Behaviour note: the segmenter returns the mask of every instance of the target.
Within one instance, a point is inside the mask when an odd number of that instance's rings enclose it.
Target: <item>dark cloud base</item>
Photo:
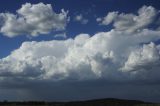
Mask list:
[[[97,80],[95,81],[88,81],[76,82],[72,81],[64,82],[30,82],[23,84],[18,85],[5,84],[3,86],[3,88],[0,88],[0,99],[2,100],[17,101],[21,100],[22,101],[32,101],[36,100],[41,101],[66,101],[85,100],[91,99],[106,98],[121,98],[126,99],[141,100],[145,101],[156,102],[160,101],[160,85],[152,83],[148,84],[136,83],[132,82],[122,83],[116,83],[110,82],[103,80]]]
[[[74,38],[70,38],[65,40],[35,41],[26,41],[17,49],[11,52],[10,55],[0,59],[0,100],[19,101],[32,101],[36,100],[41,101],[62,101],[81,100],[103,98],[117,98],[132,99],[156,102],[160,101],[160,71],[159,73],[160,65],[160,45],[154,42],[160,39],[160,32],[159,27],[153,29],[149,27],[159,18],[159,12],[153,6],[144,6],[137,11],[137,14],[129,13],[110,12],[106,17],[98,18],[102,21],[98,24],[104,25],[113,24],[113,29],[107,32],[98,32],[94,35],[84,34],[81,33]],[[28,3],[23,5],[16,13],[19,16],[9,13],[0,13],[0,18],[2,18],[4,22],[1,26],[1,33],[9,37],[13,37],[25,34],[33,36],[38,36],[41,34],[47,34],[54,30],[64,30],[68,22],[68,12],[66,12],[62,9],[61,13],[57,14],[52,10],[52,6],[49,4],[38,3],[40,4],[32,4]],[[40,13],[47,13],[47,15],[42,14]]]

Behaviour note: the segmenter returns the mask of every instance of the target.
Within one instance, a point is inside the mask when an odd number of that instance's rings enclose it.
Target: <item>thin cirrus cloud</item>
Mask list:
[[[60,13],[55,13],[50,4],[46,4],[42,3],[34,4],[27,3],[23,5],[22,6],[22,7],[16,11],[16,14],[8,13],[0,13],[0,20],[1,18],[0,27],[0,32],[4,34],[2,35],[9,37],[13,37],[21,35],[37,36],[41,34],[47,34],[51,32],[52,31],[57,31],[64,30],[67,24],[68,18],[67,16],[68,12],[66,12],[62,9]]]
[[[117,30],[131,32],[137,31],[142,29],[146,27],[154,21],[155,17],[156,16],[158,12],[157,11],[154,7],[150,6],[144,6],[140,8],[137,13],[139,14],[137,15],[130,13],[126,14],[124,13],[120,13],[117,11],[109,12],[105,17],[101,18],[97,18],[97,22],[98,22],[102,25],[108,25],[112,23],[113,23],[114,28]]]

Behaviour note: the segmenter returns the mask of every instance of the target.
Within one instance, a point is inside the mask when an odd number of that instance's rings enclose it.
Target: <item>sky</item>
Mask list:
[[[155,102],[160,101],[160,36],[160,4],[159,0],[76,0],[19,0],[15,1],[5,0],[0,2],[0,101],[6,100],[13,101],[31,101],[35,100],[46,101],[59,101],[82,100],[105,98],[109,98],[132,99]]]

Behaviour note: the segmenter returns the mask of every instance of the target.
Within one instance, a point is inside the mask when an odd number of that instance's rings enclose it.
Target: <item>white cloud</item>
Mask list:
[[[68,12],[65,12],[62,8],[61,13],[58,14],[54,12],[51,5],[49,4],[45,4],[41,3],[35,4],[25,3],[27,4],[22,5],[22,7],[16,11],[17,13],[18,14],[6,13],[0,13],[1,24],[0,27],[0,32],[9,37],[13,37],[21,35],[24,35],[37,36],[41,34],[46,34],[52,31],[55,31],[64,30],[66,26],[67,22],[67,16]]]
[[[39,42],[33,41],[29,42],[25,42],[17,49],[11,52],[11,54],[4,58],[0,59],[0,82],[4,82],[9,79],[13,81],[19,79],[23,80],[46,81],[64,81],[69,80],[80,81],[99,79],[103,79],[111,81],[118,81],[145,80],[159,80],[160,72],[156,71],[160,69],[159,65],[160,61],[160,46],[153,43],[159,39],[160,39],[160,31],[151,29],[145,29],[141,26],[141,30],[135,32],[129,33],[125,30],[121,30],[113,29],[107,32],[99,32],[94,35],[84,34],[77,35],[74,39],[59,40],[43,41]],[[152,7],[142,7],[139,11],[139,13],[147,9],[149,12]],[[122,15],[127,17],[132,17],[133,13],[129,15]],[[148,23],[148,21],[144,21],[143,24]],[[112,21],[108,21],[109,24]],[[141,15],[137,16],[140,17]]]
[[[65,32],[61,33],[57,33],[56,35],[54,35],[55,38],[59,37],[63,38],[67,38],[67,36]]]
[[[70,39],[58,41],[57,40],[36,42],[35,41],[29,42],[24,42],[19,48],[15,50],[8,56],[0,60],[0,74],[1,78],[5,80],[6,75],[13,78],[20,78],[30,80],[51,80],[56,81],[73,79],[78,80],[97,79],[102,78],[110,80],[125,80],[130,79],[129,74],[133,76],[130,78],[134,78],[139,74],[132,75],[132,71],[125,71],[130,69],[135,70],[139,73],[142,67],[147,73],[149,71],[143,67],[144,67],[150,63],[154,64],[155,62],[159,61],[159,50],[156,49],[157,47],[152,43],[148,45],[144,45],[140,50],[135,49],[141,45],[139,44],[147,43],[151,42],[160,38],[160,31],[146,30],[146,29],[131,35],[127,33],[128,32],[112,30],[108,32],[100,32],[91,37],[87,34],[81,34],[76,36],[75,39]],[[155,71],[151,74],[154,75],[149,78],[154,78]],[[136,54],[136,58],[132,59],[134,58]],[[150,67],[155,67],[151,65]]]
[[[73,94],[72,100],[76,97],[82,97],[82,92],[86,91],[83,97],[92,97],[94,93],[100,97],[106,97],[106,95],[117,97],[117,95],[124,97],[124,92],[127,98],[136,94],[135,98],[145,94],[144,98],[148,97],[148,92],[156,90],[153,97],[155,98],[159,97],[159,93],[160,67],[160,45],[155,43],[154,42],[160,39],[160,30],[147,29],[147,25],[151,24],[157,14],[155,9],[150,6],[145,6],[138,10],[138,15],[121,13],[117,12],[111,12],[104,18],[97,18],[97,21],[107,25],[113,23],[115,28],[107,32],[99,32],[94,35],[84,34],[79,34],[73,39],[42,41],[39,42],[35,41],[23,42],[20,47],[10,53],[11,54],[1,59],[0,60],[0,87],[4,87],[7,93],[7,89],[15,88],[20,93],[16,94],[13,89],[13,95],[17,95],[20,99],[27,97],[33,100],[34,96],[41,99],[48,98],[67,98],[63,95],[68,95]],[[11,28],[9,32],[16,34],[7,36],[12,37],[25,32],[27,34],[32,32],[35,37],[34,33],[43,33],[37,29],[31,30],[30,27],[26,30],[26,19],[31,22],[41,16],[38,11],[39,17],[34,16],[31,10],[28,14],[28,12],[32,7],[39,9],[39,5],[47,6],[50,7],[50,5],[38,4],[37,5],[25,4],[17,11],[18,15],[16,15],[9,13],[2,13],[0,19],[3,19],[0,21],[1,25],[7,22],[7,27]],[[61,19],[68,18],[62,13],[56,15],[55,19],[60,20],[57,17],[65,16]],[[58,21],[56,21],[59,26],[57,30],[62,28],[64,24]],[[146,86],[142,86],[137,84],[152,84],[147,86],[149,90],[146,90]],[[10,23],[14,23],[18,27],[10,27]],[[26,91],[20,92],[18,88],[24,88]],[[53,36],[57,37],[62,36],[63,34]],[[1,90],[2,96],[6,94]],[[141,88],[134,91],[135,87]],[[78,20],[84,20],[80,16]],[[42,88],[47,88],[47,91]],[[16,28],[22,29],[20,31]],[[117,84],[110,84],[115,82]],[[7,21],[3,20],[7,18]],[[42,23],[43,26],[46,23]],[[65,32],[63,36],[66,36]]]
[[[95,21],[99,22],[103,19],[99,17],[95,19],[97,20]]]
[[[118,12],[109,12],[108,15],[103,18],[103,21],[101,20],[98,20],[100,18],[97,18],[97,23],[99,21],[99,22],[102,21],[101,25],[102,24],[103,25],[107,25],[111,23],[117,18],[118,14]]]
[[[127,71],[137,71],[141,69],[145,70],[149,70],[148,67],[155,67],[155,66],[160,64],[160,48],[159,50],[155,44],[151,42],[150,44],[144,44],[143,47],[140,48],[131,52],[129,56],[127,61],[125,63],[124,68],[123,66],[122,70]]]
[[[80,15],[75,16],[74,20],[81,23],[82,24],[87,24],[88,23],[88,19],[85,19],[82,14],[78,14]]]
[[[82,17],[81,13],[79,16],[78,14],[75,18],[76,21],[81,21],[83,17]]]
[[[124,14],[126,13],[113,12],[109,12],[108,15],[104,17],[100,23],[103,25],[107,25],[113,23],[113,25],[115,28],[117,30],[129,32],[133,32],[138,31],[144,28],[145,28],[153,22],[155,18],[158,13],[154,7],[150,6],[144,6],[138,10],[138,15],[137,15],[130,13]]]

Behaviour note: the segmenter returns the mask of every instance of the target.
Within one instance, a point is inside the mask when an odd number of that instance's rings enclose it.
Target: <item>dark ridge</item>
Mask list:
[[[11,102],[3,101],[5,102],[0,102],[0,106],[160,106],[160,104],[148,102],[145,102],[137,100],[128,100],[120,99],[109,98],[105,99],[97,99],[93,100],[81,101],[65,102],[52,102],[36,101],[20,102]]]

